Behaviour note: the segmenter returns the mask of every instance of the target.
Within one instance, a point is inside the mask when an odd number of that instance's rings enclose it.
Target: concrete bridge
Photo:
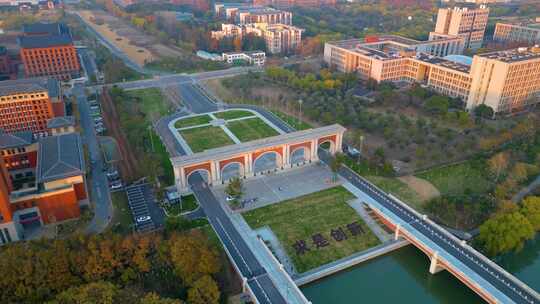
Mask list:
[[[470,246],[465,241],[460,240],[432,221],[425,216],[419,213],[392,195],[386,193],[357,174],[349,168],[341,167],[339,174],[348,181],[344,186],[353,193],[378,215],[384,223],[394,231],[394,239],[404,238],[423,252],[430,258],[429,272],[433,274],[445,269],[474,291],[488,303],[517,303],[536,304],[540,303],[540,297],[538,293]],[[321,152],[320,157],[323,161],[329,161],[329,153]]]
[[[319,128],[289,133],[229,146],[207,150],[200,153],[176,157],[172,161],[176,182],[181,192],[189,192],[189,180],[193,173],[199,172],[209,184],[223,183],[233,177],[249,178],[254,176],[292,168],[296,165],[308,162],[318,161],[318,150],[320,146],[327,145],[326,149],[332,154],[341,151],[343,134],[346,128],[336,124]]]

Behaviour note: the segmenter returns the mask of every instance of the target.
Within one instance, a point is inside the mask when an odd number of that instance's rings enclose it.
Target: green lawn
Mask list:
[[[113,218],[109,226],[112,231],[117,233],[126,234],[132,233],[132,228],[133,222],[131,212],[129,208],[127,197],[124,191],[111,193],[111,198],[114,209],[114,213]]]
[[[473,161],[469,161],[464,163],[445,167],[437,168],[428,171],[417,175],[417,177],[423,178],[430,182],[440,191],[441,195],[462,195],[468,189],[474,193],[485,193],[491,186],[491,182],[490,182],[482,164],[473,163]]]
[[[166,207],[168,214],[173,215],[178,215],[184,212],[192,211],[196,209],[198,206],[196,199],[192,193],[191,195],[183,196],[181,200],[181,203],[174,204]]]
[[[214,115],[218,118],[227,120],[245,117],[254,116],[256,115],[254,113],[244,110],[228,110],[230,111],[225,111],[212,114]]]
[[[176,128],[180,128],[194,126],[205,124],[209,123],[212,120],[210,116],[209,116],[205,114],[203,115],[189,117],[179,120],[175,122],[175,126]]]
[[[146,114],[147,116],[145,120],[149,122],[154,121],[169,113],[170,105],[164,102],[164,98],[159,89],[153,88],[143,89],[130,91],[126,91],[127,95],[133,98],[139,99],[138,106],[139,106],[138,110]]]
[[[191,149],[194,153],[201,152],[205,150],[233,144],[235,143],[232,140],[220,127],[208,126],[200,127],[179,131],[184,140],[187,142]]]
[[[350,192],[340,186],[307,195],[247,212],[243,215],[248,224],[254,229],[268,225],[277,236],[295,265],[297,271],[301,273],[379,244],[378,240],[356,213],[346,202],[354,197]],[[328,246],[317,249],[311,237],[320,232],[328,242]],[[339,242],[332,238],[330,230],[342,227],[348,239]],[[298,240],[304,240],[310,250],[302,254],[297,254],[293,246]],[[365,233],[353,236],[346,226],[354,222],[358,223]]]
[[[258,139],[278,135],[279,133],[267,124],[260,118],[256,117],[242,120],[233,121],[227,123],[227,127],[240,141],[244,142]]]
[[[386,192],[390,193],[397,197],[406,203],[410,206],[417,210],[421,210],[423,205],[422,199],[418,195],[417,193],[406,184],[396,178],[383,177],[379,176],[365,176],[365,178]]]
[[[313,128],[310,124],[303,121],[301,121],[296,117],[289,115],[277,110],[272,110],[271,112],[277,116],[282,120],[297,130],[303,130]]]

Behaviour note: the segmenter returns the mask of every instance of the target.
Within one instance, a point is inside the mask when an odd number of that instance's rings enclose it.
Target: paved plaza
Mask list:
[[[250,199],[257,198],[257,201],[246,206],[239,211],[246,211],[300,196],[337,186],[340,182],[332,183],[332,173],[328,167],[319,163],[315,163],[299,168],[290,169],[289,171],[263,175],[262,176],[244,180],[244,192],[243,199]],[[221,202],[225,202],[226,195],[225,190],[226,185],[219,185],[212,188],[217,199]]]

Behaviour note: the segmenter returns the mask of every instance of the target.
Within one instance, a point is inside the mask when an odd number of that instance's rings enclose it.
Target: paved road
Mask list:
[[[529,194],[539,187],[540,187],[540,175],[539,175],[529,184],[525,187],[520,190],[517,194],[512,197],[512,201],[515,203],[518,203]]]
[[[447,236],[440,227],[433,225],[410,211],[385,193],[378,189],[366,180],[347,167],[342,167],[338,173],[353,185],[368,195],[380,204],[410,225],[425,237],[442,248],[449,254],[461,262],[509,298],[516,303],[524,303],[535,304],[540,303],[538,296],[531,290],[523,286],[514,278],[510,275],[497,269],[485,261],[481,255],[477,252],[461,245],[458,241]],[[320,159],[328,163],[328,156],[320,154]]]
[[[111,220],[113,211],[110,196],[108,185],[108,181],[103,171],[103,161],[97,138],[95,133],[93,121],[90,115],[90,111],[86,96],[84,92],[84,86],[80,84],[76,84],[72,91],[77,100],[81,126],[83,132],[82,136],[83,142],[87,145],[89,153],[92,175],[90,186],[93,200],[95,203],[94,210],[95,214],[87,229],[87,233],[100,233],[105,229]]]
[[[218,235],[237,267],[242,277],[246,278],[249,286],[253,292],[259,303],[264,303],[283,304],[287,303],[268,275],[266,271],[258,261],[250,249],[234,226],[220,203],[215,197],[200,174],[194,173],[190,178],[191,186],[194,193],[201,206],[206,214],[209,221]]]

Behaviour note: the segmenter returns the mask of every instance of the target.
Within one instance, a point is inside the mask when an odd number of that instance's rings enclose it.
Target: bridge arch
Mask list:
[[[256,157],[253,161],[253,170],[254,174],[271,172],[276,170],[281,167],[283,162],[283,158],[281,154],[274,150],[270,150],[262,153],[256,156]]]
[[[295,147],[290,153],[290,161],[291,165],[294,165],[303,163],[307,162],[311,159],[310,154],[311,153],[310,149],[304,146],[298,146],[300,147]]]
[[[335,135],[331,135],[333,136],[329,136],[323,137],[318,139],[317,143],[319,148],[323,149],[331,153],[334,153],[339,150],[339,147],[337,147],[337,140]]]
[[[244,164],[238,161],[231,161],[222,166],[221,171],[221,178],[222,182],[225,182],[235,177],[242,177],[245,175],[245,171]]]
[[[210,184],[212,179],[211,176],[211,172],[208,170],[204,168],[197,168],[195,169],[190,171],[186,176],[186,178],[188,185],[192,185],[192,183],[194,183],[198,182],[196,177],[195,177],[194,173],[199,173],[205,183]]]

